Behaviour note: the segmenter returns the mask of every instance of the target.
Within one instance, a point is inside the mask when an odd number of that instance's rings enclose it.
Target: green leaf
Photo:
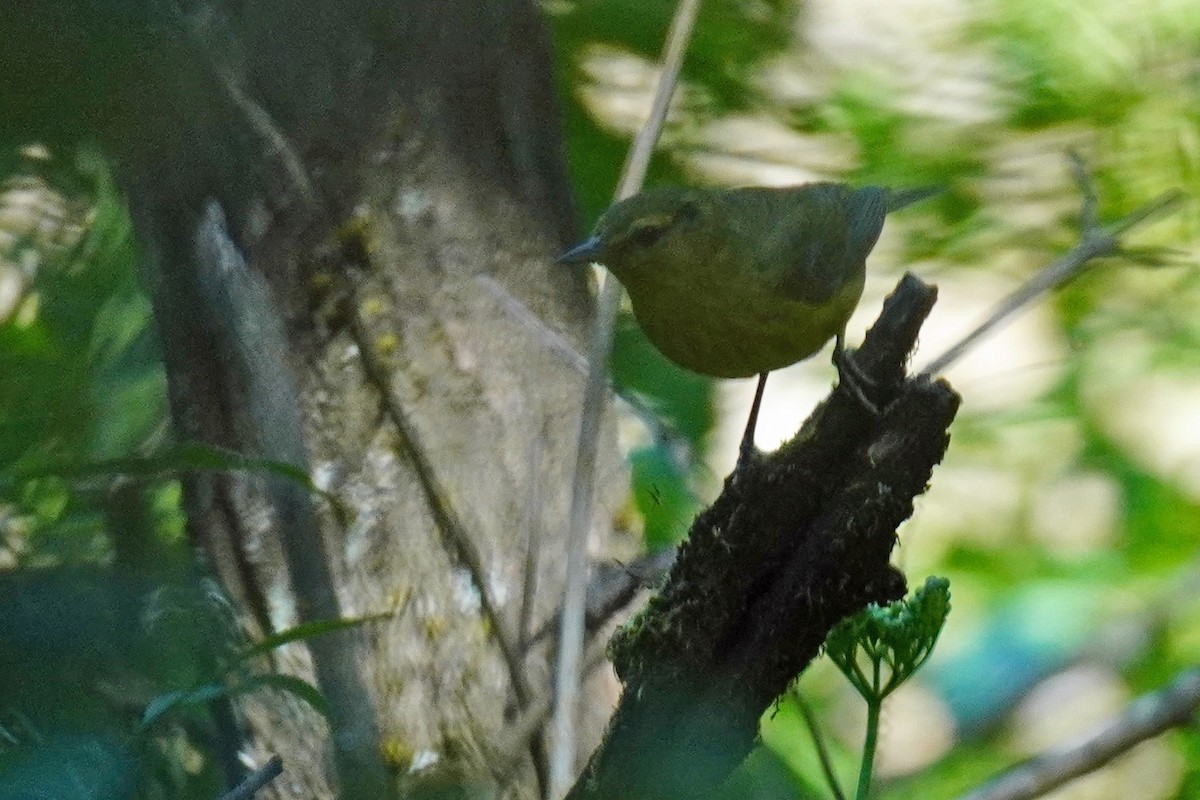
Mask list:
[[[178,709],[203,705],[213,700],[233,693],[234,689],[224,683],[208,683],[197,688],[173,691],[154,698],[143,713],[140,724],[143,730],[151,726],[169,712]]]
[[[277,689],[288,693],[302,700],[328,720],[331,714],[328,703],[318,688],[304,680],[295,676],[279,674],[266,674],[255,677],[251,682],[252,686],[247,686],[247,690],[265,687]]]
[[[268,652],[290,643],[314,638],[335,632],[355,628],[368,623],[392,618],[396,612],[387,612],[368,616],[344,619],[315,621],[298,625],[271,635],[255,643],[241,654],[238,660],[243,661]]]
[[[666,447],[660,446],[636,449],[630,456],[635,501],[644,523],[644,536],[648,549],[655,550],[675,545],[685,537],[690,523],[699,510],[700,504],[690,488],[687,474],[676,459],[672,458]]]
[[[340,501],[332,494],[318,488],[303,468],[286,462],[248,456],[220,447],[191,442],[170,449],[158,456],[87,460],[58,460],[0,475],[0,492],[6,492],[25,481],[52,476],[73,479],[127,475],[147,477],[159,477],[199,471],[269,473],[292,481],[340,508]]]
[[[330,710],[327,702],[317,687],[298,677],[273,673],[249,675],[235,671],[226,682],[211,682],[195,688],[173,691],[157,697],[149,703],[142,716],[139,727],[145,731],[170,712],[201,706],[221,697],[231,697],[265,688],[272,688],[292,694],[307,703],[323,716],[329,718]]]

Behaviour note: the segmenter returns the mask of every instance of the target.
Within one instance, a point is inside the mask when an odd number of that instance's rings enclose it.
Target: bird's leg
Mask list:
[[[737,467],[747,463],[755,451],[754,442],[754,436],[760,407],[763,396],[768,373],[764,372],[759,374],[757,386],[748,421],[740,446]]]
[[[844,346],[844,331],[836,334],[833,361],[838,371],[839,379],[839,385],[849,391],[851,395],[859,401],[865,409],[873,415],[878,416],[880,412],[878,405],[869,399],[863,388],[875,388],[875,383],[861,371],[855,362],[846,352]]]

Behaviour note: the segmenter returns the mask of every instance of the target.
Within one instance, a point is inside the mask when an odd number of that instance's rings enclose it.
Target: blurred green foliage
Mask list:
[[[84,152],[69,173],[73,178],[91,183],[86,223],[82,237],[63,252],[49,252],[44,262],[28,238],[17,238],[4,256],[12,264],[34,257],[21,305],[32,313],[11,315],[0,324],[0,368],[7,377],[0,398],[0,462],[10,467],[31,465],[46,457],[102,458],[127,453],[144,444],[165,419],[165,380],[150,327],[150,304],[138,283],[135,250],[126,209],[99,157]]]
[[[261,671],[258,661],[278,646],[362,623],[363,619],[300,626],[246,647],[221,589],[198,574],[186,544],[177,473],[202,470],[272,472],[318,491],[307,475],[293,467],[191,444],[168,446],[165,381],[127,211],[102,158],[84,149],[74,161],[26,160],[0,192],[9,227],[28,221],[28,231],[0,229],[4,269],[14,270],[20,293],[0,323],[0,371],[9,379],[0,393],[0,647],[0,797],[51,796],[58,798],[213,798],[226,782],[215,754],[236,744],[216,722],[231,695],[265,688],[288,692],[324,712],[325,701],[314,687],[298,678]],[[57,240],[38,231],[54,220],[67,232]],[[23,216],[16,204],[42,204]]]
[[[1069,249],[1077,238],[1078,195],[1065,170],[1065,148],[1081,148],[1096,177],[1102,222],[1126,213],[1167,189],[1200,187],[1200,5],[1165,0],[1133,5],[1112,0],[1005,0],[994,4],[906,5],[896,12],[862,3],[707,3],[684,69],[683,87],[647,183],[712,180],[696,157],[713,122],[741,115],[782,122],[827,170],[821,177],[896,185],[936,183],[949,187],[922,218],[903,221],[900,259],[928,277],[1023,276]],[[1200,524],[1200,443],[1187,452],[1172,440],[1194,441],[1195,415],[1153,421],[1186,428],[1145,442],[1120,409],[1177,386],[1177,408],[1194,408],[1200,385],[1200,273],[1195,267],[1199,215],[1194,202],[1179,215],[1133,234],[1135,247],[1168,247],[1167,266],[1149,271],[1114,259],[1097,265],[1046,302],[1047,317],[1063,344],[1049,383],[1021,405],[980,412],[969,391],[946,464],[934,475],[932,504],[949,472],[982,477],[959,503],[996,510],[989,518],[959,510],[963,525],[926,521],[920,506],[897,551],[904,568],[936,571],[952,579],[958,608],[928,669],[914,679],[948,721],[930,715],[930,741],[947,735],[952,746],[929,744],[916,766],[880,774],[880,797],[953,797],[1027,755],[1012,713],[1047,678],[1084,664],[1113,675],[1129,695],[1156,689],[1200,655],[1200,605],[1194,597]],[[622,59],[656,63],[673,4],[612,2],[551,3],[573,164],[588,222],[610,201],[631,132],[628,105],[641,88]],[[619,330],[613,370],[622,386],[650,398],[695,449],[690,461],[654,438],[634,454],[634,498],[650,543],[678,536],[706,486],[702,455],[713,440],[713,394],[646,356],[644,342],[627,319]],[[784,763],[795,775],[792,788],[742,796],[808,797],[823,781],[796,707],[786,699],[764,723],[764,743],[782,760],[748,761],[736,785],[751,785],[759,763]],[[1039,501],[1053,509],[1072,499],[1038,501],[1058,483],[1079,479],[1103,490],[1059,511],[1066,522],[1110,506],[1106,539],[1073,548],[1055,544],[1053,523],[1037,522]],[[834,735],[832,756],[839,770],[852,771],[860,727],[843,725],[851,700],[828,669],[815,669],[801,686]],[[1186,766],[1162,775],[1162,796],[1193,797],[1200,773],[1197,733],[1185,729],[1162,738]],[[779,90],[766,76],[789,70],[801,91]],[[919,734],[883,746],[922,751]],[[593,99],[604,91],[622,100],[608,106]],[[606,57],[618,64],[608,74],[594,67]],[[740,159],[755,145],[734,141]]]
[[[127,211],[101,156],[85,151],[23,159],[0,189],[7,210],[0,263],[19,292],[0,324],[0,521],[0,671],[6,688],[0,706],[0,794],[25,797],[24,792],[66,798],[127,796],[137,787],[143,797],[213,797],[221,785],[211,756],[214,734],[207,710],[183,709],[151,736],[137,734],[141,710],[159,694],[203,680],[220,668],[222,648],[234,644],[232,618],[215,588],[195,577],[184,540],[179,485],[168,477],[122,475],[118,470],[85,468],[107,460],[149,452],[165,443],[166,388],[146,296],[138,281],[137,255]],[[63,235],[45,236],[45,227],[58,224]]]

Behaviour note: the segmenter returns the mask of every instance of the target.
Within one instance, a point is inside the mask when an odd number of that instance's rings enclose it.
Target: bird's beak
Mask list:
[[[582,264],[594,262],[600,259],[603,249],[602,241],[597,237],[591,237],[559,256],[557,262],[563,264]]]

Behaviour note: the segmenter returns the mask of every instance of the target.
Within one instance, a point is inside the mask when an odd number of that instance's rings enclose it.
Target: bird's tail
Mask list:
[[[888,190],[886,199],[887,211],[890,213],[945,191],[943,186],[927,186],[912,189],[898,190]]]

